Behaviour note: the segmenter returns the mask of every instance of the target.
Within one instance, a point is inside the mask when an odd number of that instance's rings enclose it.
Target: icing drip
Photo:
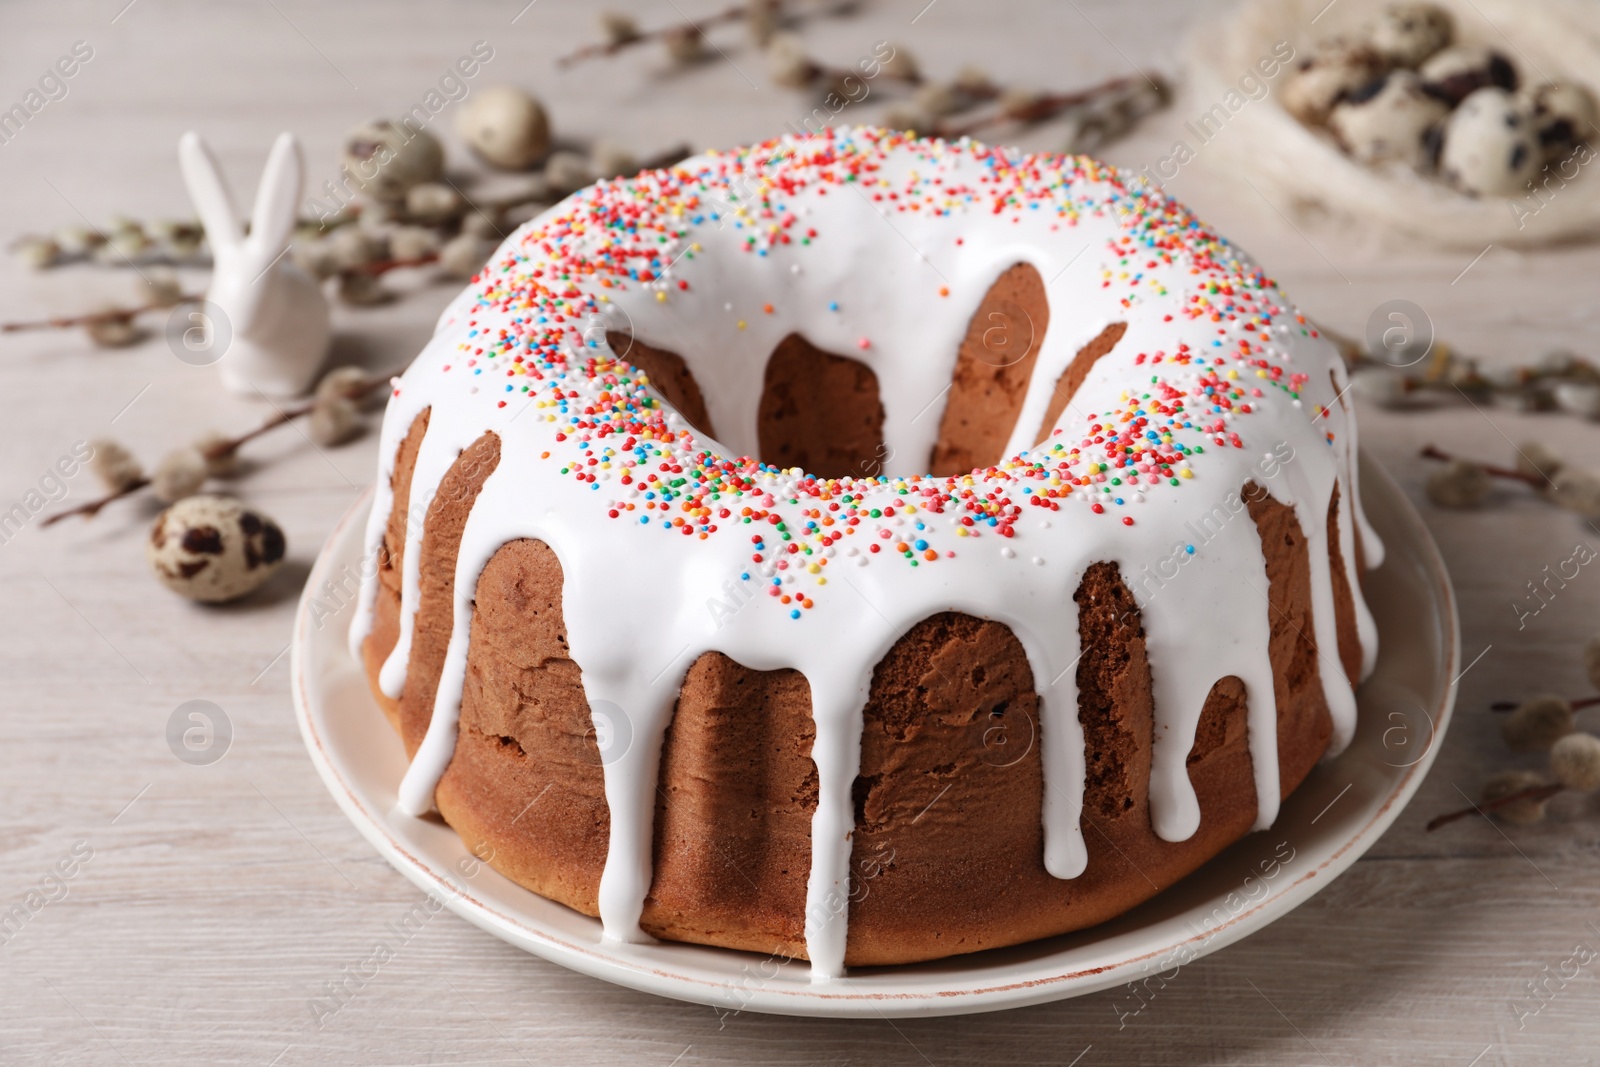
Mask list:
[[[1366,568],[1378,568],[1383,562],[1385,549],[1366,516],[1359,490],[1358,428],[1347,399],[1350,383],[1349,373],[1340,360],[1333,360],[1332,372],[1339,402],[1333,406],[1339,418],[1344,444],[1342,455],[1341,479],[1344,489],[1340,497],[1339,528],[1342,556],[1352,574],[1356,573],[1356,545],[1360,544]],[[1354,603],[1361,656],[1361,680],[1365,680],[1375,668],[1378,648],[1376,622],[1368,604],[1357,588]]]
[[[1355,703],[1338,655],[1326,513],[1337,485],[1339,542],[1368,672],[1376,639],[1355,572],[1357,540],[1369,565],[1382,558],[1355,486],[1354,422],[1335,393],[1347,383],[1335,352],[1249,260],[1157,190],[1132,188],[1110,169],[1085,158],[1038,157],[857,129],[781,141],[587,189],[520,229],[442,317],[435,337],[397,384],[384,427],[379,485],[366,545],[381,552],[398,446],[420,411],[430,411],[404,526],[399,640],[380,674],[386,694],[402,690],[418,599],[423,515],[455,457],[487,431],[500,435],[504,460],[487,479],[464,528],[454,581],[453,625],[428,732],[399,790],[401,810],[424,814],[454,751],[478,577],[501,544],[523,537],[545,541],[561,563],[563,618],[600,739],[611,833],[599,896],[606,937],[634,940],[650,885],[653,823],[662,739],[687,667],[712,650],[757,670],[797,668],[811,685],[817,791],[805,921],[806,950],[819,979],[843,972],[861,727],[875,664],[916,621],[946,610],[1004,622],[1024,646],[1040,698],[1045,869],[1063,880],[1083,873],[1084,732],[1078,718],[1076,593],[1090,565],[1115,561],[1139,604],[1151,667],[1155,721],[1150,801],[1154,832],[1172,842],[1194,834],[1200,811],[1185,765],[1208,691],[1230,673],[1244,681],[1260,828],[1273,822],[1280,795],[1266,569],[1258,533],[1238,494],[1252,481],[1293,510],[1308,546],[1318,665],[1339,748],[1353,735]],[[868,365],[879,379],[884,407],[885,476],[827,481],[753,461],[766,357],[789,333]],[[1002,464],[951,479],[924,476],[963,334],[996,277],[1025,261],[1045,280],[1051,319]],[[691,429],[605,341],[612,329],[683,357],[702,391],[717,440]],[[1060,374],[1089,340],[1125,321],[1125,335],[1092,367],[1043,445],[1032,445]],[[371,631],[378,582],[367,579],[350,639],[355,651]]]
[[[1028,637],[1023,638],[1037,686],[1044,678],[1053,680],[1047,685],[1040,685],[1041,757],[1045,792],[1042,816],[1045,843],[1044,866],[1054,878],[1073,879],[1085,871],[1088,859],[1081,822],[1086,770],[1083,756],[1085,740],[1078,712],[1077,662],[1081,655],[1080,636],[1075,626],[1064,629],[1052,654],[1032,647]]]
[[[1259,546],[1247,538],[1220,537],[1185,566],[1199,570],[1139,601],[1152,680],[1152,700],[1156,713],[1149,798],[1152,826],[1157,836],[1169,841],[1187,840],[1200,825],[1200,808],[1185,765],[1207,695],[1218,678],[1234,674],[1245,683],[1249,742],[1258,799],[1258,826],[1275,818],[1279,793],[1273,672],[1267,653],[1270,631],[1265,564]],[[1215,609],[1206,598],[1231,581],[1260,592],[1256,601],[1227,620],[1226,634],[1212,641],[1196,641],[1192,621],[1209,616]],[[1254,528],[1246,514],[1230,520]]]
[[[851,789],[860,768],[860,740],[867,689],[865,684],[851,685],[852,679],[841,679],[824,674],[812,687],[813,711],[817,726],[812,756],[817,768],[820,791],[812,822],[812,867],[808,877],[805,937],[814,979],[843,974],[846,945],[851,839],[855,826]]]

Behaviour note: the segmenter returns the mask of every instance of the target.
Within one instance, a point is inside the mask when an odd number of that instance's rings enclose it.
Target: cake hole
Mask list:
[[[496,735],[491,738],[502,751],[508,751],[519,759],[525,759],[527,754],[515,737],[504,735]]]
[[[936,476],[954,476],[999,463],[1005,458],[1005,448],[1023,405],[1049,321],[1049,310],[1043,278],[1032,264],[1018,263],[1005,270],[990,288],[970,321],[960,347],[928,469]]]
[[[882,434],[885,415],[876,374],[862,362],[821,350],[796,334],[790,334],[777,345],[766,365],[765,380],[758,411],[757,435],[760,460],[782,468],[798,467],[819,478],[874,477],[882,474],[890,457]]]
[[[1057,421],[1097,361],[1110,352],[1123,337],[1127,326],[1126,322],[1118,322],[1108,326],[1078,352],[1058,378],[1034,444],[1041,444],[1048,439]]]
[[[677,354],[645,343],[622,331],[607,331],[606,341],[616,355],[637,367],[648,376],[650,385],[697,431],[707,436],[715,436],[703,394],[685,360]]]

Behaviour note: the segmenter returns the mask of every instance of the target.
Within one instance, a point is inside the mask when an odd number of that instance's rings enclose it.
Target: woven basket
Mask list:
[[[1229,14],[1203,23],[1190,39],[1190,76],[1181,106],[1197,117],[1227,99],[1236,106],[1219,136],[1196,147],[1195,157],[1222,171],[1246,178],[1280,210],[1304,216],[1320,214],[1392,237],[1424,240],[1437,246],[1478,250],[1492,244],[1530,247],[1595,238],[1600,229],[1600,144],[1582,148],[1562,164],[1552,164],[1523,198],[1471,197],[1400,166],[1370,167],[1345,156],[1326,131],[1307,128],[1282,108],[1278,94],[1288,71],[1262,80],[1257,64],[1287,41],[1297,60],[1310,55],[1318,41],[1336,34],[1354,33],[1381,5],[1369,0],[1245,0]],[[1454,15],[1457,43],[1490,45],[1512,60],[1525,86],[1556,79],[1574,81],[1600,91],[1600,4],[1582,0],[1434,0]],[[1265,95],[1238,104],[1240,79],[1251,73],[1270,86]]]

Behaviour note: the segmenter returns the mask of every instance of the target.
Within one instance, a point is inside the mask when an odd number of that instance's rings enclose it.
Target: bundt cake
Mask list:
[[[817,977],[1013,944],[1097,924],[1156,894],[1274,815],[1319,758],[1352,738],[1355,682],[1371,668],[1377,645],[1357,576],[1383,552],[1359,507],[1354,422],[1337,353],[1258,266],[1161,191],[1094,161],[855,128],[786,138],[588,187],[517,230],[452,305],[389,399],[367,546],[378,565],[363,590],[351,644],[412,761],[398,794],[405,813],[439,812],[478,856],[529,890],[600,919],[610,939],[661,938],[808,958]]]

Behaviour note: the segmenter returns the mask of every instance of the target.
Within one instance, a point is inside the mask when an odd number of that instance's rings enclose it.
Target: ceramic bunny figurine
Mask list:
[[[225,320],[211,323],[213,342],[224,347],[217,361],[224,385],[233,392],[283,397],[303,394],[310,388],[326,354],[330,334],[328,305],[318,282],[297,267],[285,253],[295,229],[305,170],[298,141],[288,132],[280,134],[271,151],[258,188],[248,236],[244,235],[230,195],[209,148],[193,130],[182,135],[179,147],[180,169],[213,253],[214,271],[207,297],[211,313]]]

